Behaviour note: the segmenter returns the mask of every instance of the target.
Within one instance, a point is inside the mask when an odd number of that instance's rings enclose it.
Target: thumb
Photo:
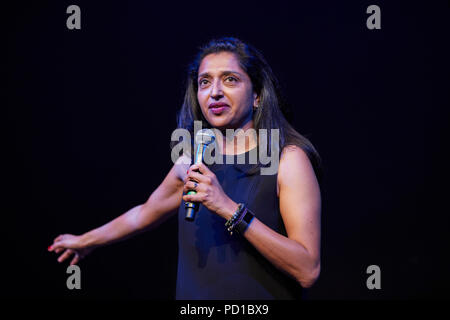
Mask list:
[[[56,251],[55,249],[59,248],[61,242],[64,237],[64,235],[60,235],[58,236],[53,240],[53,244],[48,247],[48,251],[50,252],[52,251]]]
[[[56,241],[54,244],[49,247],[49,251],[55,251],[57,253],[63,249],[67,247],[65,241]]]
[[[194,165],[197,170],[198,167],[199,172],[204,175],[208,176],[212,174],[212,172],[202,161],[201,163],[195,164]]]

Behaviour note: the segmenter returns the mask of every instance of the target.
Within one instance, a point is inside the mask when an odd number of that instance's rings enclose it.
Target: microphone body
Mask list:
[[[215,138],[212,130],[208,129],[201,129],[196,135],[195,140],[197,144],[197,148],[194,159],[196,165],[197,164],[202,163],[204,154],[206,148],[209,144],[214,142]],[[185,202],[185,219],[188,221],[192,221],[195,219],[195,215],[199,208],[199,202]],[[191,190],[186,193],[189,195],[196,194],[196,190]]]

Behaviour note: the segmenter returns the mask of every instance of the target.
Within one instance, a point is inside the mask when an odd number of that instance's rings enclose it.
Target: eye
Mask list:
[[[228,77],[224,80],[226,81],[231,80],[231,82],[236,82],[237,80],[237,79],[231,76]]]
[[[202,78],[199,82],[199,84],[200,86],[205,85],[208,81],[209,80],[203,79]]]

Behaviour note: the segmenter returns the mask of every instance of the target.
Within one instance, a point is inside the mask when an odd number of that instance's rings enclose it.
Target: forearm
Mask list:
[[[271,229],[255,217],[243,235],[259,252],[275,266],[295,279],[304,287],[310,287],[316,280],[320,271],[320,262],[310,254],[304,246],[298,242],[282,235]]]
[[[244,233],[244,237],[267,259],[276,267],[293,278],[304,287],[310,287],[315,282],[320,272],[320,257],[315,257],[308,251],[306,247],[299,242],[282,235],[276,232],[267,226],[258,219],[254,217]],[[230,199],[218,214],[227,220],[230,219],[237,208],[237,203]]]
[[[104,246],[119,241],[127,239],[135,235],[141,231],[136,222],[139,212],[143,205],[138,205],[111,221],[98,228],[92,230],[86,233],[81,236],[83,243],[87,246],[94,246],[92,247]]]

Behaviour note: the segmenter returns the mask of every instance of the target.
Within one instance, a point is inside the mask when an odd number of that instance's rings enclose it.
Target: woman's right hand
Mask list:
[[[63,251],[65,252],[56,260],[60,263],[74,255],[70,265],[76,264],[93,250],[94,250],[94,247],[89,247],[83,244],[81,240],[81,236],[78,236],[70,234],[62,234],[55,238],[52,245],[48,247],[48,251],[57,253],[57,254]]]

